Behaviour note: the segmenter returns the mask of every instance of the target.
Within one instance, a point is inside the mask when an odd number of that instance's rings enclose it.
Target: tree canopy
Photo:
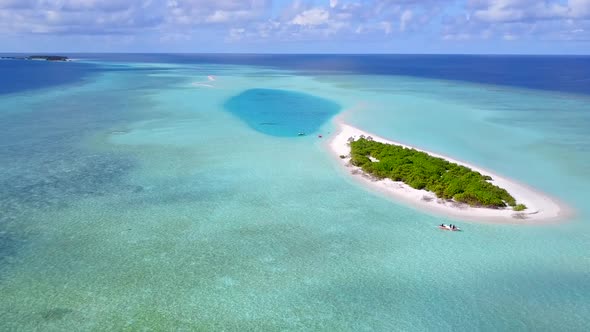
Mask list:
[[[478,207],[501,208],[508,206],[522,210],[527,207],[521,204],[517,204],[514,198],[504,189],[489,182],[492,178],[474,171],[464,166],[449,162],[441,158],[431,156],[426,153],[396,145],[380,143],[368,138],[361,137],[359,140],[350,140],[351,152],[351,163],[356,166],[361,167],[363,171],[378,178],[388,178],[395,181],[401,181],[416,189],[424,189],[434,193],[441,199],[451,199],[455,201]]]

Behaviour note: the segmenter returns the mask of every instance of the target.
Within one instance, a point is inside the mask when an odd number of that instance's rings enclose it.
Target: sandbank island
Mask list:
[[[520,223],[557,221],[565,218],[571,214],[571,210],[557,200],[517,182],[472,165],[444,156],[426,151],[376,136],[337,120],[338,131],[329,142],[330,149],[343,165],[349,169],[352,177],[356,180],[399,201],[419,209],[464,220]]]

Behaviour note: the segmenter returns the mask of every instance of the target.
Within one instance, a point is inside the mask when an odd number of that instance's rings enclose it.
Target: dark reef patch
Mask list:
[[[143,188],[127,181],[127,176],[138,164],[133,154],[124,154],[115,150],[97,150],[84,142],[98,133],[111,131],[115,127],[122,127],[140,116],[132,111],[147,105],[145,97],[123,94],[115,89],[104,91],[75,91],[49,99],[34,96],[22,102],[19,110],[0,109],[0,195],[0,274],[10,262],[12,257],[16,257],[23,246],[27,246],[38,235],[31,233],[31,224],[51,221],[39,219],[45,211],[65,208],[82,199],[103,196],[141,195]]]
[[[73,311],[73,310],[65,308],[55,308],[46,311],[42,313],[42,318],[45,320],[59,320],[63,318],[67,315],[74,312]]]
[[[2,267],[6,265],[10,258],[15,255],[19,244],[13,235],[7,231],[4,231],[2,227],[2,220],[0,216],[0,281],[3,277],[2,272],[3,271]]]

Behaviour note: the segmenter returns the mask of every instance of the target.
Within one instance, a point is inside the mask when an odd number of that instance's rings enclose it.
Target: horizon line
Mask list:
[[[378,52],[372,53],[343,53],[329,52],[309,53],[293,52],[295,53],[272,52],[264,52],[260,53],[250,52],[90,52],[82,51],[71,52],[65,51],[64,52],[44,51],[34,52],[12,51],[0,52],[0,54],[77,54],[146,54],[163,55],[167,54],[172,55],[340,55],[344,56],[359,55],[363,55],[367,56],[374,55],[411,55],[415,56],[432,55],[445,55],[468,56],[590,56],[590,53],[586,54],[582,54],[536,53],[399,53]]]

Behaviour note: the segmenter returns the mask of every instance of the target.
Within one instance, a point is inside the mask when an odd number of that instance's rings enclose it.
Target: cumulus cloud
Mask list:
[[[413,12],[410,10],[406,10],[401,14],[400,19],[400,31],[404,31],[407,29],[406,28],[412,19],[413,17]]]
[[[427,26],[441,9],[439,5],[451,2],[452,0],[389,0],[358,1],[354,0],[330,0],[322,3],[294,0],[274,17],[247,26],[243,37],[285,40],[316,40],[337,38],[342,40],[359,39],[376,39],[405,32],[411,27],[417,29]],[[396,25],[400,29],[395,29]]]
[[[203,0],[170,0],[166,1],[144,0],[22,0],[0,0],[0,31],[4,33],[17,33],[21,32],[36,33],[106,34],[129,33],[141,32],[147,29],[162,28],[170,30],[209,24],[222,24],[239,22],[257,19],[270,7],[270,0],[219,0],[215,1]]]
[[[471,6],[473,11],[472,17],[487,22],[510,22],[532,20],[539,20],[561,18],[570,16],[570,8],[563,4],[556,2],[547,2],[535,0],[488,0],[484,1],[474,1]]]
[[[384,21],[380,23],[380,26],[383,30],[386,35],[388,35],[392,33],[392,26],[391,22]]]
[[[113,0],[100,1],[96,0],[69,0],[55,1],[33,0],[1,0],[0,5],[0,33],[24,33],[83,34],[104,34],[117,33],[156,26],[161,22],[161,16],[154,14],[158,11],[153,10],[154,5],[148,0],[129,0],[124,2]]]
[[[294,19],[290,22],[295,25],[308,26],[314,26],[323,24],[327,23],[330,16],[329,12],[323,9],[319,8],[314,8],[309,10],[304,11],[293,18]]]
[[[338,40],[394,40],[400,36],[408,36],[431,33],[444,40],[490,39],[507,40],[519,40],[525,38],[575,40],[590,40],[590,0],[331,0],[202,0],[0,0],[0,34],[100,35],[135,37],[151,32],[164,41],[195,39],[205,30],[233,42],[239,41],[274,42]]]
[[[466,3],[464,15],[446,18],[443,27],[443,36],[447,39],[455,39],[455,36],[459,36],[463,39],[500,37],[505,40],[517,40],[523,38],[546,39],[561,39],[565,40],[578,39],[589,39],[585,27],[590,19],[590,0],[570,0],[566,1],[556,0],[470,0]]]
[[[197,25],[205,23],[230,23],[241,22],[255,19],[260,17],[270,8],[271,0],[218,0],[214,1],[206,0],[167,0],[166,21],[169,23],[183,25]]]
[[[569,0],[568,5],[569,13],[571,17],[578,18],[590,18],[590,0]]]

